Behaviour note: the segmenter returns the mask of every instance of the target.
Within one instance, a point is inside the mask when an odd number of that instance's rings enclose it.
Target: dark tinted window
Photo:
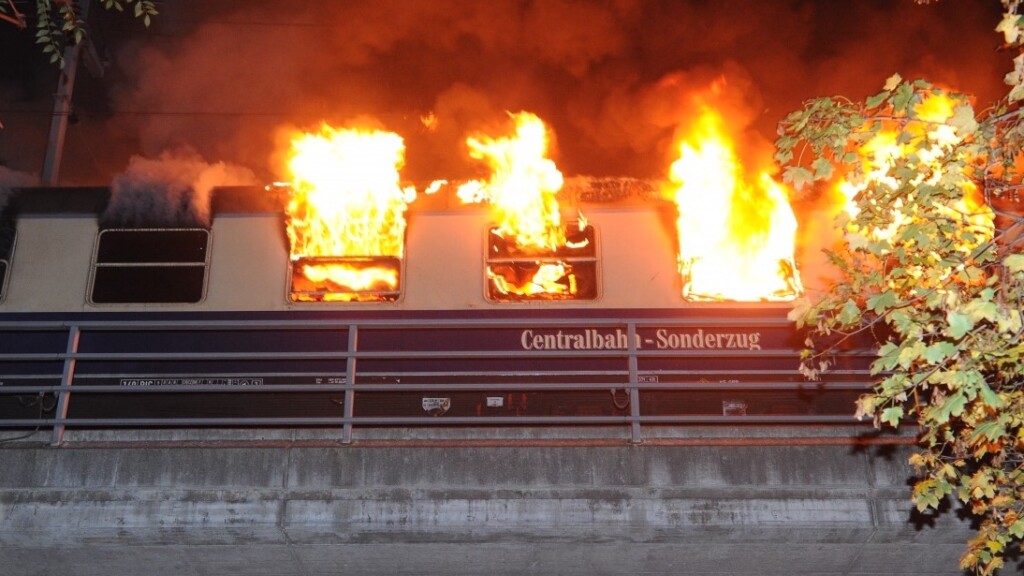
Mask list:
[[[190,230],[105,230],[101,233],[97,254],[97,263],[141,264],[150,263],[205,263],[209,235],[206,230],[188,229]]]
[[[101,231],[97,247],[90,301],[98,304],[119,303],[195,303],[202,300],[205,288],[209,245],[209,231],[201,229],[114,229]]]

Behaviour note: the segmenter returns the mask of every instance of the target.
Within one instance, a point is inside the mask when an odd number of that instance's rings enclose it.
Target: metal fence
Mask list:
[[[60,445],[68,428],[239,427],[337,427],[343,443],[351,443],[358,427],[507,426],[551,427],[608,425],[628,427],[632,442],[643,442],[646,427],[673,425],[733,425],[854,424],[852,400],[870,386],[870,349],[847,349],[832,360],[835,366],[823,382],[804,382],[797,369],[802,338],[784,318],[700,318],[533,319],[205,320],[116,320],[61,322],[0,322],[0,429],[52,429],[51,444]]]

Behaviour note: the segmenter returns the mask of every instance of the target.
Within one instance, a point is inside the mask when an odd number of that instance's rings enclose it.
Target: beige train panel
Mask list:
[[[98,229],[95,217],[57,216],[44,217],[27,216],[18,219],[17,236],[5,298],[0,304],[0,311],[36,312],[63,311],[78,311],[86,309],[86,294],[94,245]]]
[[[489,215],[485,210],[467,209],[451,212],[423,212],[411,215],[407,231],[405,272],[406,278],[403,296],[398,304],[404,309],[461,309],[484,308],[495,306],[484,299],[484,258],[486,233],[490,225]]]
[[[599,300],[593,304],[602,308],[672,308],[684,306],[681,296],[681,282],[677,270],[676,239],[671,229],[673,216],[655,210],[639,208],[584,210],[584,214],[597,231],[600,261],[601,288]]]
[[[206,298],[199,304],[183,306],[188,309],[215,310],[281,310],[286,308],[288,254],[286,233],[280,217],[274,214],[219,215],[212,224],[212,241]]]
[[[708,304],[683,302],[677,265],[673,213],[650,206],[621,207],[583,206],[583,212],[597,231],[599,297],[591,301],[497,303],[486,300],[484,262],[487,231],[492,224],[486,207],[441,211],[421,211],[410,214],[401,299],[390,303],[291,303],[288,298],[288,253],[283,221],[278,213],[259,212],[221,214],[214,218],[211,240],[210,265],[204,300],[195,304],[119,304],[95,305],[87,303],[89,276],[98,229],[94,215],[21,216],[18,220],[18,236],[5,299],[0,304],[0,312],[89,311],[137,310],[157,311],[280,310],[383,310],[637,308],[746,307],[735,303]]]

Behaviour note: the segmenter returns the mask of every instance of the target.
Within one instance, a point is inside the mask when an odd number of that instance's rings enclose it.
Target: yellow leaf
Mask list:
[[[1020,30],[1017,24],[1020,16],[1012,12],[1005,12],[1003,18],[994,30],[1003,33],[1007,44],[1014,44],[1017,40],[1019,36]]]
[[[890,91],[897,87],[900,83],[902,81],[902,77],[897,72],[888,78],[884,86],[884,90]]]

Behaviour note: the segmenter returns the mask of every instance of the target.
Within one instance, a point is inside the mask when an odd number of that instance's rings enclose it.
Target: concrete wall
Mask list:
[[[422,444],[380,439],[343,447],[330,440],[248,433],[227,441],[72,441],[60,449],[27,442],[0,444],[0,564],[5,575],[52,574],[298,574],[503,574],[817,574],[960,574],[955,565],[970,530],[952,511],[930,518],[911,517],[905,446],[858,446],[843,438],[768,438],[723,442],[712,438],[634,446],[618,441],[502,441],[487,445],[445,440]]]

